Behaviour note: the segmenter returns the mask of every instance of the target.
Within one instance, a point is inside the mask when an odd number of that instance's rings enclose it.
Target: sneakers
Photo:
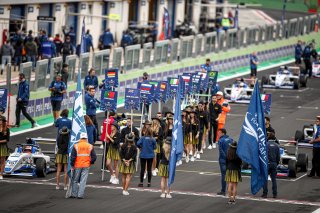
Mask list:
[[[172,197],[170,193],[169,192],[166,196],[166,198],[167,198],[171,199]]]
[[[200,159],[200,155],[201,154],[197,153],[196,158],[199,159]]]
[[[32,128],[40,126],[36,123],[32,123],[31,129]]]
[[[204,151],[206,149],[206,145],[204,143],[203,148]]]
[[[189,155],[192,155],[193,154],[191,150],[189,153]]]
[[[208,148],[210,150],[213,148],[212,145],[209,145]]]
[[[158,168],[155,168],[156,173],[158,173]]]
[[[68,189],[68,187],[66,185],[64,188],[64,191],[67,191]]]
[[[260,197],[263,198],[267,198],[267,196],[268,195],[264,194]]]
[[[60,190],[60,186],[58,184],[56,187],[56,190]]]
[[[182,156],[183,158],[186,157],[186,153],[184,151]]]
[[[111,175],[109,182],[110,183],[112,183],[114,181],[115,177],[114,175]]]
[[[160,196],[160,198],[165,198],[166,196],[165,192],[164,194],[163,192]]]
[[[190,161],[193,162],[195,161],[194,155],[193,157],[192,155]]]
[[[225,192],[220,191],[220,192],[217,193],[217,195],[225,196]]]
[[[213,143],[212,146],[213,149],[217,148],[216,147],[216,143]]]
[[[128,196],[129,194],[129,192],[124,190],[123,190],[122,194],[125,196]]]
[[[117,185],[119,184],[119,178],[118,180],[115,176],[114,179],[112,182],[112,184]]]
[[[104,149],[104,147],[102,143],[100,146],[100,149]]]
[[[189,161],[189,156],[187,156],[186,159],[186,163],[190,162]]]
[[[201,148],[200,153],[201,154],[203,154],[203,150]]]
[[[157,176],[157,174],[156,170],[153,170],[152,173],[153,176]]]
[[[146,179],[147,175],[146,171],[144,174],[144,179]]]

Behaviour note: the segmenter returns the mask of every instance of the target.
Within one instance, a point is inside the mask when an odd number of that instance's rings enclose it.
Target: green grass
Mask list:
[[[234,3],[237,4],[241,3],[252,4],[260,4],[261,6],[261,7],[269,9],[275,9],[282,10],[283,6],[283,0],[229,0],[230,3]],[[286,6],[286,10],[288,11],[303,12],[308,12],[308,7],[304,4],[304,0],[287,0]]]

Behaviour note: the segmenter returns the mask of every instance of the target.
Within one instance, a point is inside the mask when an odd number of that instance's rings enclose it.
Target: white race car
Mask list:
[[[43,153],[37,143],[34,139],[28,138],[26,144],[18,144],[15,149],[14,153],[10,154],[6,162],[4,174],[7,175],[14,176],[37,177],[45,177],[47,173],[51,172],[56,171],[55,161],[54,157],[50,157],[49,155]]]
[[[320,78],[320,62],[313,62],[312,69],[312,73],[313,77]]]
[[[253,92],[253,88],[250,88],[249,84],[242,79],[240,80],[238,80],[231,85],[225,88],[224,89],[225,98],[229,100],[229,102],[240,103],[249,103]]]
[[[273,88],[292,89],[298,89],[301,87],[299,86],[306,87],[307,85],[307,76],[301,73],[300,68],[298,67],[284,67],[282,66],[276,74],[271,74],[268,79],[266,76],[263,76],[261,82],[261,86],[264,88]]]

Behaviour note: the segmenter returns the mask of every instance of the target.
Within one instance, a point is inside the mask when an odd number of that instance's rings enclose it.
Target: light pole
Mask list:
[[[282,17],[281,21],[283,25],[285,18],[286,6],[287,0],[283,0],[283,4]]]

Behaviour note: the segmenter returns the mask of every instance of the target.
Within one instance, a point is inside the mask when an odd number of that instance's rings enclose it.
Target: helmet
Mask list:
[[[245,85],[242,81],[239,85],[240,87],[244,87]]]
[[[223,96],[223,93],[220,91],[219,91],[215,94],[218,96]]]

